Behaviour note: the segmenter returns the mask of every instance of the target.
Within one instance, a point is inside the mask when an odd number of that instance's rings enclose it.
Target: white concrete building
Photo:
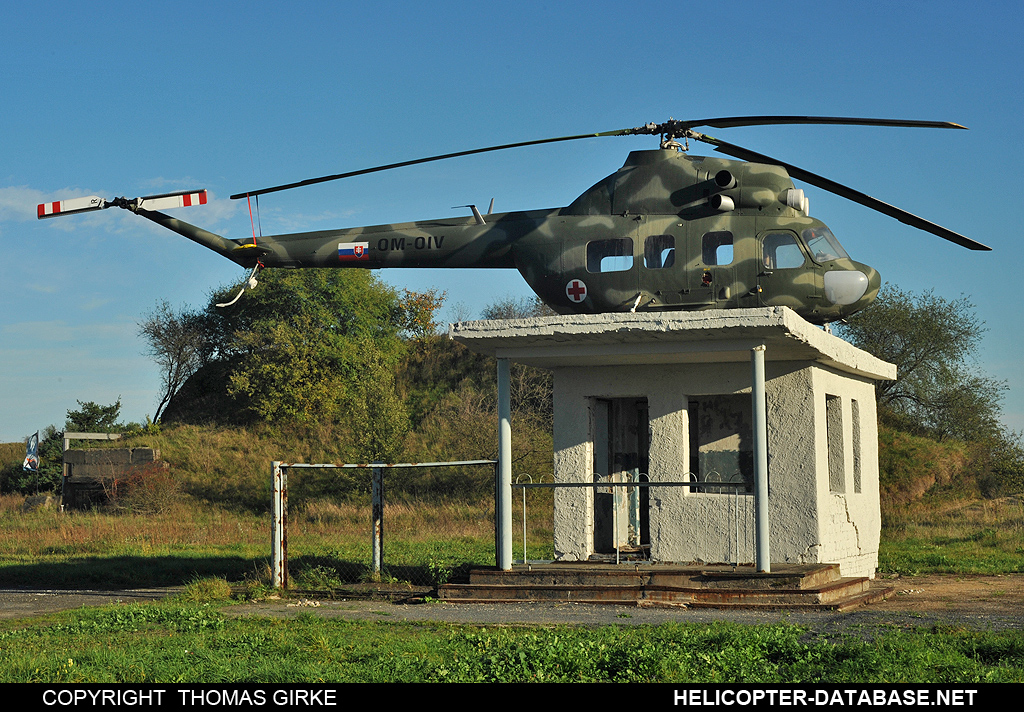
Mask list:
[[[556,489],[554,531],[556,558],[565,561],[585,560],[593,554],[648,546],[652,561],[723,563],[755,560],[751,349],[764,345],[769,495],[767,505],[770,561],[781,563],[839,563],[843,576],[875,576],[880,529],[875,381],[895,379],[895,367],[804,321],[787,307],[740,310],[563,316],[522,320],[462,322],[451,326],[450,336],[473,350],[554,371],[554,466],[556,482],[633,481],[637,474],[653,483],[689,482],[697,485],[620,489],[618,500],[601,488],[564,488]],[[732,481],[740,487],[717,487],[712,483]]]

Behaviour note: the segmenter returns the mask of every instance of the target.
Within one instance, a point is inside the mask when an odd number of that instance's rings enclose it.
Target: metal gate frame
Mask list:
[[[372,473],[372,541],[371,570],[375,581],[380,579],[383,562],[383,472],[389,469],[445,467],[450,466],[474,466],[489,465],[495,467],[496,488],[498,473],[497,468],[498,462],[494,460],[470,460],[464,461],[418,463],[396,463],[324,464],[288,463],[278,461],[272,462],[272,504],[271,545],[272,587],[286,589],[288,585],[287,544],[287,469],[370,469]]]

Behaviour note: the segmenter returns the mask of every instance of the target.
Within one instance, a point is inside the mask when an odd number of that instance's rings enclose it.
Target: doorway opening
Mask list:
[[[649,419],[647,398],[594,398],[592,404],[592,429],[594,482],[627,483],[648,480],[649,458]],[[645,487],[608,487],[595,490],[593,519],[594,525],[593,550],[596,554],[632,553],[642,555],[649,550],[650,541],[649,524],[649,489]]]

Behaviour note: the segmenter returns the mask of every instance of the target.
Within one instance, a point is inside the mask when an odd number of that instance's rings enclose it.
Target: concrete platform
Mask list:
[[[580,562],[570,563],[518,564],[510,572],[487,567],[471,570],[469,583],[441,585],[438,589],[439,598],[448,602],[483,603],[536,601],[558,601],[623,605],[731,608],[790,608],[844,610],[883,600],[893,593],[893,588],[871,582],[867,577],[842,577],[837,564],[777,565],[771,573],[758,573],[750,566],[655,563],[610,564]]]

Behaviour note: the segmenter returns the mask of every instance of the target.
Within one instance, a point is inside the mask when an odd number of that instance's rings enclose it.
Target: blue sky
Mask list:
[[[111,403],[120,395],[125,419],[141,420],[155,409],[160,376],[137,333],[137,322],[162,299],[176,306],[203,305],[212,289],[243,276],[233,263],[119,209],[37,222],[37,202],[94,194],[107,198],[207,187],[211,203],[179,212],[183,218],[231,238],[252,234],[244,202],[227,200],[229,194],[330,173],[494,144],[628,127],[667,119],[759,114],[795,114],[952,120],[970,127],[970,132],[856,127],[753,127],[706,132],[837,180],[994,247],[991,253],[970,252],[807,185],[812,214],[826,222],[855,259],[868,263],[903,289],[971,299],[989,330],[981,345],[978,369],[1009,384],[1004,421],[1024,431],[1024,391],[1019,286],[1024,280],[1019,210],[1024,159],[1019,122],[1024,112],[1024,9],[1017,3],[900,2],[546,2],[210,3],[198,6],[145,3],[5,3],[0,42],[0,441],[15,441],[51,423],[60,426],[76,400]],[[442,217],[461,213],[450,206],[496,201],[496,211],[560,207],[619,166],[630,150],[656,147],[655,138],[614,137],[485,154],[266,196],[260,203],[264,234]],[[379,274],[397,287],[441,289],[473,316],[497,298],[531,294],[517,272],[390,270]]]

